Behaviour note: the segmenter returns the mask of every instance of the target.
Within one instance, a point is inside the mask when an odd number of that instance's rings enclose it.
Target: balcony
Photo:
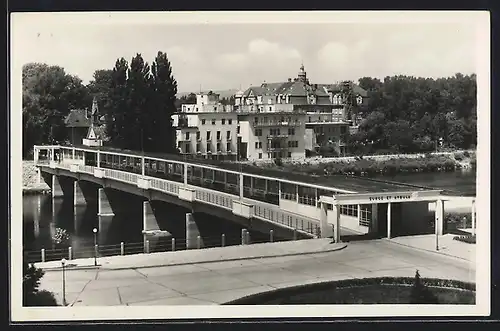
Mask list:
[[[286,133],[281,133],[279,134],[270,134],[267,136],[268,140],[273,139],[280,139],[287,138],[290,136]]]
[[[289,122],[285,121],[269,121],[265,122],[252,122],[253,127],[260,127],[279,126],[283,126],[290,127],[297,126],[297,127],[302,125],[302,121],[293,121]]]
[[[280,146],[269,146],[267,147],[267,151],[271,152],[274,151],[279,151],[287,149],[288,148],[282,145],[278,145]]]

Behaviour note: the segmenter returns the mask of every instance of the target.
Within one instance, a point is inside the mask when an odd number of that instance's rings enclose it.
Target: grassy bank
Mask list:
[[[328,162],[294,162],[281,162],[253,165],[257,167],[279,168],[284,171],[308,174],[309,175],[327,175],[344,174],[361,176],[392,175],[399,173],[419,173],[442,172],[452,172],[467,166],[468,160],[472,158],[466,151],[467,157],[463,153],[457,154],[440,155],[428,154],[417,157],[413,156],[409,157],[404,156],[379,159],[358,157],[353,159],[342,159],[332,160]]]

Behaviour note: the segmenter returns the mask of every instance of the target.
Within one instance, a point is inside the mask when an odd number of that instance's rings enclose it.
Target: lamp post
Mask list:
[[[97,228],[95,228],[93,229],[94,241],[94,265],[97,266]]]
[[[66,305],[65,288],[65,270],[66,260],[64,257],[61,261],[62,267],[62,287],[63,305],[66,306],[67,304]]]

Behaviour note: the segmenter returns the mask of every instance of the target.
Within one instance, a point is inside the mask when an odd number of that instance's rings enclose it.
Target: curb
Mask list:
[[[384,238],[385,241],[388,242],[402,246],[418,250],[436,254],[441,255],[447,256],[453,258],[472,263],[473,261],[470,260],[465,258],[454,255],[453,255],[446,253],[441,252],[443,251],[438,251],[421,248],[393,241],[390,239],[388,239]]]
[[[337,251],[343,250],[347,247],[347,243],[340,243],[339,246],[331,249],[316,251],[301,253],[288,253],[276,255],[271,255],[257,256],[237,258],[226,259],[208,260],[196,262],[183,262],[167,264],[148,265],[144,266],[136,267],[131,266],[127,267],[119,267],[115,268],[103,267],[102,265],[94,266],[87,266],[65,267],[65,271],[72,270],[90,270],[94,269],[103,270],[116,270],[139,269],[153,268],[160,267],[175,266],[179,266],[197,264],[203,264],[221,262],[241,261],[245,260],[262,259],[268,258],[283,257],[303,255],[307,255],[332,252]],[[47,271],[62,271],[62,267],[57,267],[53,268],[41,268],[42,270]]]

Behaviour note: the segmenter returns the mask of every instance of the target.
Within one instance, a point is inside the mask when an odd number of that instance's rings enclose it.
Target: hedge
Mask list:
[[[222,305],[253,304],[257,304],[271,300],[279,293],[286,293],[287,296],[292,296],[302,294],[304,290],[310,291],[311,289],[315,292],[327,290],[360,287],[375,285],[390,285],[413,286],[415,282],[415,277],[380,277],[376,278],[351,279],[336,281],[324,282],[313,284],[300,285],[287,288],[279,289],[247,296],[225,303]],[[449,288],[453,289],[464,290],[475,292],[476,288],[476,284],[456,280],[427,278],[420,278],[422,284],[429,287]]]

